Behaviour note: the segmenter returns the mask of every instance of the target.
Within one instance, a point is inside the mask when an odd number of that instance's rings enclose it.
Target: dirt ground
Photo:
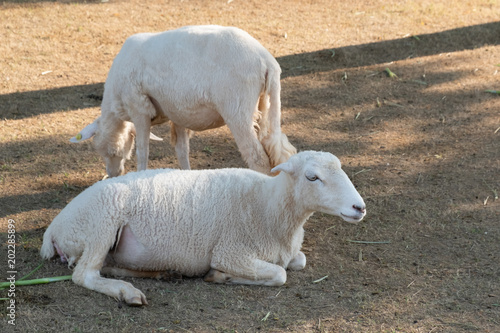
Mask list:
[[[104,177],[104,163],[89,143],[71,144],[67,141],[100,114],[100,98],[109,68],[126,37],[138,32],[161,31],[192,24],[216,24],[236,26],[246,30],[268,48],[282,66],[282,108],[283,130],[298,150],[322,150],[337,154],[367,204],[367,218],[355,226],[334,217],[316,213],[306,224],[303,248],[309,262],[302,272],[289,272],[287,284],[280,288],[208,284],[197,278],[175,283],[143,279],[127,279],[147,295],[150,306],[138,308],[123,306],[110,297],[77,286],[70,281],[16,288],[15,326],[9,325],[7,290],[1,291],[0,332],[286,332],[500,332],[500,96],[485,90],[500,90],[500,2],[496,0],[444,1],[378,1],[362,0],[340,1],[245,1],[241,0],[193,1],[4,1],[0,4],[0,226],[1,237],[0,278],[7,279],[7,229],[10,218],[16,222],[16,278],[21,278],[40,264],[39,250],[44,230],[65,205],[81,191]],[[230,133],[226,127],[196,134],[191,141],[191,168],[245,167]],[[150,168],[178,167],[173,149],[167,142],[151,142]],[[29,278],[69,275],[71,270],[54,260],[45,264]],[[154,128],[155,135],[169,138],[168,125]],[[135,170],[135,159],[126,163],[127,170]],[[398,77],[390,77],[387,68]]]

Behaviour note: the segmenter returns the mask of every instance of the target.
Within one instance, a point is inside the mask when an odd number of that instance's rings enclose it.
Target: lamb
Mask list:
[[[305,268],[306,258],[301,249],[304,233],[303,224],[316,211],[343,217],[344,221],[358,223],[366,214],[365,203],[343,170],[337,157],[329,153],[308,151],[297,154],[273,169],[278,175],[273,177],[248,169],[184,170],[162,169],[133,172],[123,176],[98,182],[85,190],[69,203],[52,222],[44,234],[41,256],[47,260],[58,254],[74,271],[71,279],[77,284],[113,297],[132,305],[147,305],[146,296],[128,282],[101,277],[100,272],[109,275],[144,277],[159,277],[165,271],[173,271],[186,276],[204,276],[207,282],[280,286],[286,282],[286,269],[299,270]]]
[[[271,168],[287,160],[297,151],[281,131],[280,66],[272,55],[256,40],[244,31],[234,27],[208,26],[189,26],[160,33],[145,33],[133,35],[127,39],[112,65],[105,84],[100,116],[69,141],[81,142],[94,136],[94,145],[97,151],[105,159],[107,175],[111,177],[123,174],[125,161],[129,159],[136,139],[137,170],[147,170],[149,151],[149,139],[162,140],[150,133],[151,126],[171,121],[171,142],[175,147],[177,158],[182,169],[190,169],[189,156],[189,139],[192,131],[202,131],[219,127],[227,124],[232,133],[243,158],[251,169],[269,174]]]

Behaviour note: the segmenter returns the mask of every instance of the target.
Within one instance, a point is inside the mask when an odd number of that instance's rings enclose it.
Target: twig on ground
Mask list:
[[[312,283],[318,283],[326,279],[327,277],[328,279],[328,275],[325,276],[320,278],[316,280],[312,281]]]
[[[351,177],[353,177],[361,173],[371,171],[371,169],[363,169],[353,174],[352,175]]]
[[[389,244],[392,242],[388,241],[364,241],[350,240],[348,239],[347,241],[352,243],[363,244]]]
[[[262,321],[266,321],[271,313],[270,311],[260,320]]]

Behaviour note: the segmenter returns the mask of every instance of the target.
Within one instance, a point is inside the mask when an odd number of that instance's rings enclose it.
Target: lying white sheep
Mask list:
[[[271,168],[285,161],[297,152],[280,129],[281,106],[280,97],[280,66],[271,54],[256,40],[247,33],[234,27],[209,26],[192,26],[155,34],[147,33],[134,35],[127,39],[113,63],[105,84],[100,116],[69,141],[78,142],[94,137],[94,145],[99,154],[104,157],[108,176],[113,177],[124,173],[124,162],[130,158],[135,138],[138,170],[146,170],[149,152],[149,138],[162,140],[150,134],[150,126],[171,121],[171,140],[182,169],[189,169],[189,141],[190,131],[201,131],[227,125],[231,131],[243,158],[251,169],[269,174]]]
[[[314,211],[340,216],[348,222],[358,222],[365,216],[365,203],[341,168],[340,161],[333,154],[318,152],[301,152],[272,170],[280,175],[272,177],[247,169],[228,169],[187,171],[167,169],[136,172],[99,182],[88,188],[69,203],[53,221],[44,234],[41,256],[46,259],[53,257],[57,251],[63,261],[67,261],[70,267],[75,265],[72,279],[75,283],[108,295],[132,305],[147,304],[144,294],[127,282],[100,277],[101,269],[111,275],[146,277],[157,277],[162,271],[171,270],[186,276],[205,276],[206,281],[221,283],[256,284],[274,286],[284,285],[286,278],[285,269],[299,270],[305,267],[306,257],[300,250],[304,234],[303,225]]]

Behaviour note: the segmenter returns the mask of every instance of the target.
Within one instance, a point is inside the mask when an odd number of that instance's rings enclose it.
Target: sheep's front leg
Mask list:
[[[151,120],[149,116],[145,115],[138,115],[132,119],[136,129],[136,144],[137,166],[137,171],[141,171],[147,169],[149,155],[149,140],[150,136]]]
[[[204,280],[208,282],[255,285],[276,286],[282,286],[286,281],[286,271],[280,266],[257,259],[253,259],[249,267],[238,267],[242,269],[239,273],[234,269],[230,272],[224,272],[220,270],[212,268],[205,277]]]
[[[301,270],[305,267],[306,263],[306,258],[303,252],[301,251],[299,251],[295,257],[290,261],[287,268],[291,270]]]
[[[91,250],[87,249],[78,262],[73,272],[72,279],[74,283],[95,291],[105,294],[133,306],[148,305],[145,295],[131,284],[127,282],[119,280],[109,279],[101,277],[99,272],[105,257],[99,258],[101,257]]]

